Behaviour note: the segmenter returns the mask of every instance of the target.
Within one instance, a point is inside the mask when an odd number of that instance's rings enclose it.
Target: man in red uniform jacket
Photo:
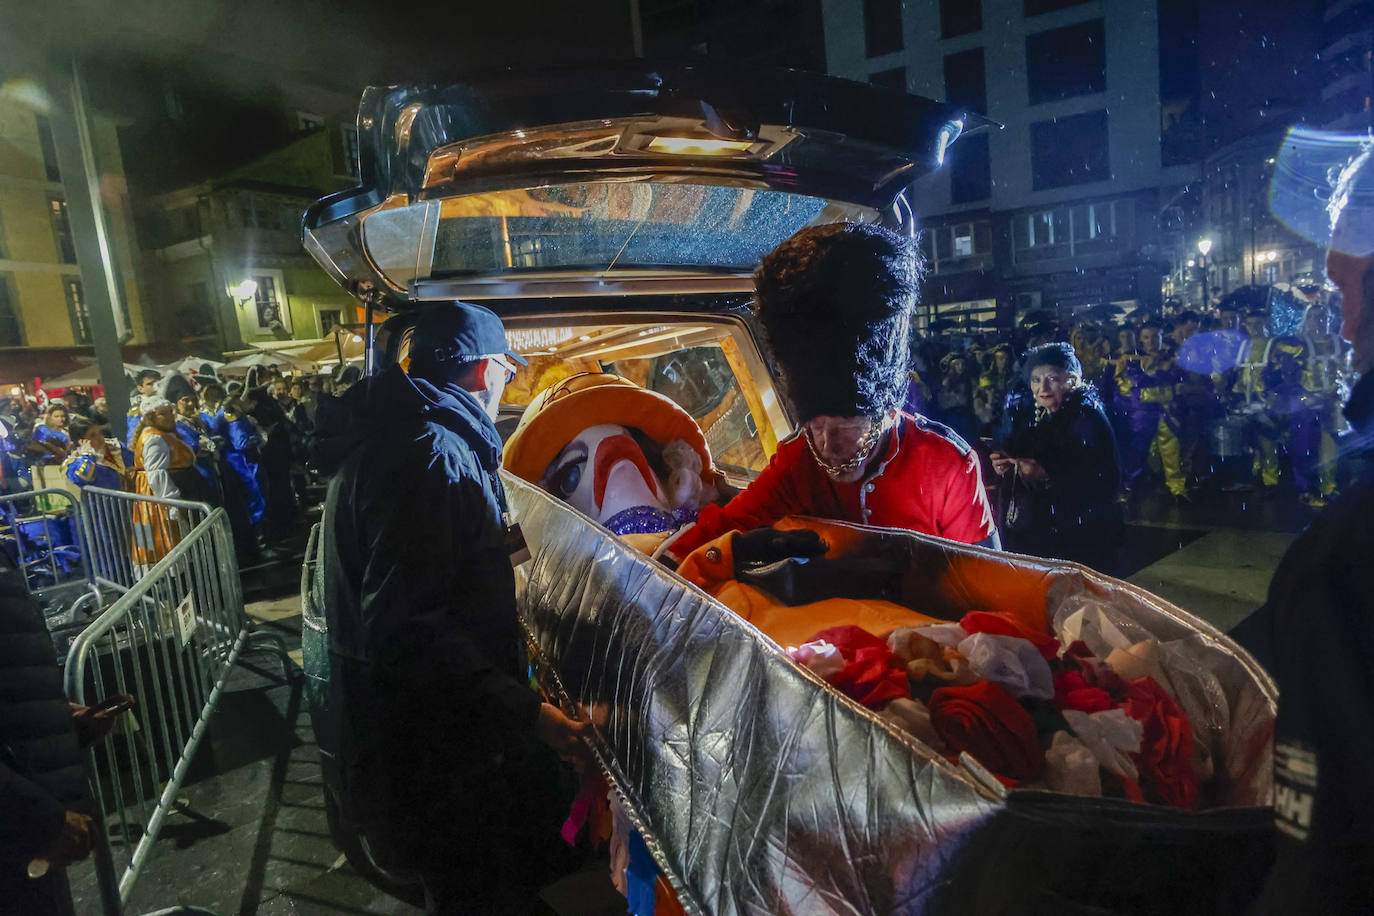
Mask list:
[[[764,258],[756,272],[757,312],[772,353],[782,369],[785,391],[802,426],[797,433],[782,443],[761,476],[726,505],[704,507],[695,523],[666,543],[659,554],[675,562],[729,530],[750,531],[791,515],[805,515],[917,531],[967,543],[1000,546],[976,456],[962,439],[942,424],[900,411],[908,377],[910,319],[924,267],[913,241],[876,225],[841,223],[803,229]]]

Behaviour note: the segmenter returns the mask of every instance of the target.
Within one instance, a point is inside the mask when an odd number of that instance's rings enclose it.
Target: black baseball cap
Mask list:
[[[463,302],[454,302],[428,308],[420,315],[414,327],[410,348],[410,373],[419,377],[434,378],[447,378],[456,367],[489,356],[502,355],[521,365],[527,365],[527,361],[509,348],[503,323],[495,313],[485,307]]]

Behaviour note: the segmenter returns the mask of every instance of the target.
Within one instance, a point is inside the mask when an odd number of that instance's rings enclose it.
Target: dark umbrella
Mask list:
[[[1245,285],[1237,288],[1222,298],[1218,306],[1219,310],[1233,310],[1243,314],[1256,309],[1263,310],[1268,306],[1270,287],[1258,285]]]
[[[1052,310],[1040,309],[1028,313],[1019,320],[1023,326],[1055,322],[1058,316]]]
[[[1102,321],[1115,321],[1118,315],[1125,311],[1122,307],[1108,304],[1099,304],[1084,309],[1080,314],[1081,317]]]

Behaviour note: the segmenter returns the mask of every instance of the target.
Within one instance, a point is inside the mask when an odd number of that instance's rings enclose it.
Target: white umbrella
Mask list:
[[[217,371],[224,366],[225,362],[193,356],[188,356],[178,360],[168,363],[159,367],[162,372],[166,373],[170,372],[194,375],[199,373],[204,365],[209,365]]]
[[[270,350],[259,350],[236,359],[220,367],[218,371],[220,375],[245,376],[250,368],[256,366],[271,366],[298,371],[314,371],[314,365],[311,361]]]
[[[57,389],[71,387],[87,387],[101,384],[99,366],[95,362],[56,378],[48,379],[43,379],[43,388],[48,389]],[[123,363],[123,370],[126,375],[136,377],[139,372],[149,367],[136,364]]]

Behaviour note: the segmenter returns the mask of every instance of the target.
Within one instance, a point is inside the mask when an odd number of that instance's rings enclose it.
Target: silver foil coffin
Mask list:
[[[505,475],[511,505],[534,556],[518,573],[521,612],[541,668],[596,723],[598,756],[688,912],[735,914],[1023,913],[1075,903],[1140,912],[1238,912],[1265,867],[1269,825],[1270,754],[1276,691],[1268,677],[1246,653],[1212,627],[1138,588],[1068,564],[1057,565],[903,532],[867,528],[864,553],[901,560],[901,603],[928,615],[956,619],[969,610],[1040,604],[1055,624],[1082,608],[1083,636],[1091,644],[1105,626],[1133,640],[1149,635],[1165,646],[1170,672],[1213,764],[1209,809],[1198,813],[1003,787],[968,759],[953,764],[789,660],[782,648],[712,598],[536,487]]]

